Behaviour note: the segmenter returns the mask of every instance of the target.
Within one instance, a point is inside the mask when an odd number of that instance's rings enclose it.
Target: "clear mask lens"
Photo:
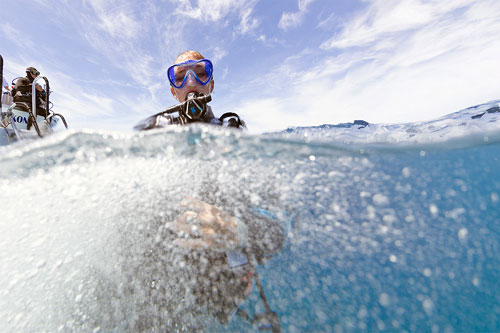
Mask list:
[[[191,60],[184,63],[171,66],[168,70],[168,77],[171,84],[173,86],[176,88],[181,88],[185,85],[187,81],[189,76],[192,76],[199,84],[204,85],[208,84],[212,78],[213,71],[213,67],[211,61],[205,59],[195,61]]]

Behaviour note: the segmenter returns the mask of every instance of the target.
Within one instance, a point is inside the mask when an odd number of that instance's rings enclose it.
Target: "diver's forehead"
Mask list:
[[[204,58],[194,55],[190,54],[186,54],[181,56],[176,59],[175,64],[177,64],[185,62],[189,60],[199,60]]]

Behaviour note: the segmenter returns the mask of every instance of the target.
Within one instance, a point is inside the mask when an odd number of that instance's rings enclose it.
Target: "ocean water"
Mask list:
[[[257,269],[270,308],[278,315],[282,331],[500,331],[500,117],[497,100],[428,122],[397,125],[346,124],[313,128],[291,128],[283,132],[255,136],[224,129],[196,126],[137,133],[67,131],[39,140],[0,148],[0,190],[2,194],[0,224],[0,331],[101,331],[139,329],[138,322],[151,319],[150,329],[225,331],[256,331],[254,327],[235,314],[226,325],[198,311],[190,317],[197,300],[172,291],[151,300],[151,272],[172,271],[185,269],[167,253],[176,249],[162,241],[161,225],[181,213],[180,202],[188,196],[210,202],[227,211],[261,205],[282,219],[287,238],[281,249]],[[264,311],[256,284],[240,308],[251,314]],[[185,281],[176,280],[172,284],[184,285]]]

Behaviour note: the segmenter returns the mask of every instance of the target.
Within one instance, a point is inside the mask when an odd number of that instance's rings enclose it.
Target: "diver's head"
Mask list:
[[[169,67],[168,72],[168,76],[171,86],[171,94],[180,102],[184,102],[188,94],[193,92],[196,94],[206,95],[211,94],[214,88],[213,71],[213,66],[210,60],[206,59],[197,51],[185,51],[178,56],[173,66]]]
[[[26,70],[27,78],[31,81],[29,82],[33,82],[33,81],[40,73],[36,68],[32,67],[27,67]]]

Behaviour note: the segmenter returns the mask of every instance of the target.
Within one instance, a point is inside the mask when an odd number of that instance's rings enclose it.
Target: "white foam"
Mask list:
[[[500,140],[500,110],[494,109],[499,107],[500,101],[493,101],[484,104],[469,108],[429,121],[401,124],[371,124],[367,126],[360,124],[325,125],[314,127],[295,127],[279,133],[267,134],[271,136],[280,136],[295,139],[305,140],[309,142],[331,142],[345,144],[393,144],[406,145],[437,143],[456,141],[474,143],[480,142],[496,141]]]

